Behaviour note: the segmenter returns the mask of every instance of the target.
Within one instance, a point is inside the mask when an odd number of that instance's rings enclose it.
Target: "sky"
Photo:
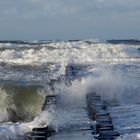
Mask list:
[[[0,0],[0,40],[33,40],[56,39],[92,39],[90,38],[99,39],[140,39],[140,0]]]

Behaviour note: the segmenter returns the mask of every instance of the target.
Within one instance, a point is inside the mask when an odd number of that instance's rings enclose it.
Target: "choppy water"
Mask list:
[[[34,41],[30,42],[24,41],[1,41],[0,44],[0,123],[1,121],[0,130],[0,139],[5,140],[10,140],[23,139],[23,135],[27,132],[31,131],[32,127],[43,126],[55,122],[56,128],[69,126],[73,124],[75,126],[79,124],[76,119],[71,121],[69,116],[74,112],[78,112],[77,106],[85,107],[85,101],[83,100],[87,92],[91,90],[100,94],[109,106],[109,110],[113,118],[115,127],[121,134],[120,139],[124,140],[129,139],[133,140],[140,139],[140,129],[139,125],[140,119],[139,115],[140,113],[140,100],[139,102],[140,94],[140,40],[122,40],[98,41],[92,40],[74,41]],[[63,110],[57,110],[58,113],[63,115],[57,116],[59,118],[56,122],[56,117],[55,113],[45,110],[42,112],[41,108],[45,99],[45,95],[54,93],[54,92],[62,96],[62,105],[66,102],[72,104],[68,107],[73,107],[73,112],[68,113]],[[83,68],[76,73],[81,80],[74,81],[69,88],[64,83],[64,82],[56,84],[53,92],[48,80],[60,77],[66,74],[66,66],[71,63]],[[84,123],[89,123],[89,120],[84,120]],[[81,124],[83,119],[81,118]]]

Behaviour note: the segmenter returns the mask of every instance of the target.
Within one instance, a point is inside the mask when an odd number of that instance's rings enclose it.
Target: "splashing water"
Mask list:
[[[139,114],[140,80],[140,44],[136,44],[133,42],[129,44],[131,42],[125,44],[121,43],[113,44],[106,42],[88,40],[84,41],[54,41],[30,43],[25,42],[23,43],[0,43],[0,119],[1,123],[0,128],[0,139],[5,140],[24,140],[24,133],[30,132],[33,127],[43,127],[51,124],[57,130],[64,128],[69,129],[73,126],[81,127],[76,122],[81,122],[82,126],[88,126],[91,122],[87,119],[85,107],[85,97],[87,93],[91,91],[101,95],[107,104],[112,117],[115,128],[120,132],[122,132],[118,140],[124,140],[128,139],[135,140],[140,139],[139,125],[140,119]],[[79,69],[77,73],[79,80],[75,80],[68,86],[64,84],[65,80],[62,83],[56,84],[54,91],[51,91],[51,88],[49,84],[49,80],[54,78],[54,79],[66,74],[65,67],[70,63],[74,63],[75,65],[82,66],[83,70]],[[52,93],[60,95],[58,108],[49,113],[47,110],[41,111],[42,106],[46,95]],[[77,115],[77,118],[72,116]],[[14,118],[11,116],[17,116]]]

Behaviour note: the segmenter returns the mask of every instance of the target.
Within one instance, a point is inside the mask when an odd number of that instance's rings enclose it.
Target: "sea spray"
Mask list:
[[[112,69],[114,67],[103,68],[101,69],[97,72],[97,69],[102,68],[100,67],[96,69],[96,71],[93,69],[93,75],[92,73],[90,77],[83,78],[82,82],[86,83],[84,85],[83,83],[86,93],[92,92],[100,95],[104,101],[105,101],[110,105],[119,105],[128,103],[140,103],[139,100],[140,94],[140,90],[138,82],[139,80],[138,81],[134,78],[132,76],[131,80],[127,74],[127,77],[123,76],[119,71],[117,71],[114,73]],[[94,74],[95,72],[98,73],[98,75],[96,75]]]
[[[82,111],[85,111],[85,105],[84,98],[88,92],[95,92],[101,95],[103,100],[105,100],[108,105],[109,111],[112,112],[111,115],[117,122],[113,122],[115,127],[122,132],[122,139],[126,139],[130,137],[135,139],[139,136],[138,134],[134,135],[126,132],[131,132],[127,130],[128,126],[132,133],[136,132],[136,128],[139,134],[137,123],[140,127],[139,123],[139,106],[138,106],[140,95],[139,79],[140,71],[139,72],[140,64],[140,57],[139,44],[136,45],[132,43],[123,44],[115,43],[84,41],[50,41],[46,43],[42,41],[41,45],[39,42],[35,44],[18,42],[14,44],[10,42],[7,44],[0,43],[0,76],[1,78],[0,83],[8,85],[7,83],[13,85],[15,84],[25,86],[32,85],[40,85],[45,86],[46,89],[38,90],[38,96],[44,99],[45,95],[53,94],[53,92],[45,93],[48,92],[46,84],[48,84],[50,78],[51,79],[61,77],[61,75],[65,75],[65,66],[69,63],[73,63],[76,65],[91,65],[78,73],[79,79],[67,84],[68,88],[66,85],[58,85],[59,88],[54,92],[60,94],[60,105],[64,107],[64,110],[59,108],[48,116],[48,112],[44,110],[41,114],[40,111],[35,112],[35,117],[30,117],[15,123],[8,122],[1,125],[0,138],[4,140],[18,139],[22,138],[18,135],[23,135],[27,132],[30,132],[33,127],[39,127],[56,122],[56,129],[60,129],[61,127],[70,128],[77,125],[80,120],[84,120],[84,123],[90,123],[84,118],[79,118],[83,115],[79,115],[73,122],[73,114],[80,113],[77,108],[82,105]],[[1,99],[3,99],[0,104],[3,104],[2,111],[9,106],[15,111],[18,107],[15,103],[15,93],[13,92],[9,97],[9,94],[5,94],[6,90],[2,89]],[[12,121],[9,118],[9,114],[6,109],[5,113],[1,113],[1,120]],[[34,111],[25,105],[25,110],[27,114],[31,111],[34,115]],[[34,102],[35,104],[39,104],[40,107],[43,101],[42,99],[41,102]],[[31,96],[28,101],[37,97],[35,93],[35,97]],[[19,108],[18,110],[18,114],[22,114]],[[28,123],[22,121],[30,121]],[[134,106],[129,106],[130,103]],[[127,131],[122,131],[123,129]],[[17,93],[16,97],[18,97]],[[112,111],[116,110],[116,112]]]
[[[88,115],[86,109],[86,89],[84,84],[86,84],[78,80],[75,80],[70,83],[72,84],[68,86],[64,83],[63,83],[56,85],[56,89],[60,89],[55,91],[57,92],[56,93],[59,98],[58,102],[57,107],[54,113],[54,120],[52,121],[52,125],[56,131],[61,131],[59,130],[65,131],[73,129],[77,129],[81,127],[82,130],[82,127],[89,126],[90,122],[91,123],[88,117]],[[81,113],[82,111],[82,115]]]

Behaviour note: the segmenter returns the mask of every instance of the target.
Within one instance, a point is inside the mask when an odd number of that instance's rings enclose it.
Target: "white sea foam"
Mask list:
[[[103,65],[106,64],[131,64],[135,62],[139,63],[140,61],[140,56],[139,58],[140,53],[138,49],[140,46],[138,45],[117,45],[101,43],[93,43],[89,44],[84,41],[81,41],[77,42],[58,42],[40,45],[42,46],[32,45],[27,49],[21,49],[20,51],[20,45],[14,46],[16,47],[11,46],[10,49],[5,49],[0,51],[0,62],[3,63],[14,66],[15,65],[28,65],[33,67],[36,66],[46,66],[46,63],[52,64],[50,69],[52,72],[47,75],[46,73],[39,72],[34,74],[33,72],[28,73],[28,71],[26,72],[22,70],[23,71],[14,70],[9,68],[7,69],[1,65],[0,70],[0,76],[1,76],[3,80],[8,80],[10,79],[17,80],[21,79],[25,81],[44,81],[43,78],[53,78],[58,77],[65,74],[65,67],[68,63],[89,64]],[[58,69],[58,71],[54,73],[53,69]],[[17,50],[14,48],[18,48]]]
[[[44,111],[31,122],[25,123],[9,123],[1,125],[0,130],[0,139],[5,140],[23,140],[25,134],[29,132],[31,132],[32,128],[37,127],[44,127],[48,125],[52,125],[56,131],[63,128],[68,129],[72,128],[73,130],[75,125],[75,129],[81,127],[89,127],[90,122],[91,123],[88,117],[88,115],[85,109],[86,105],[85,100],[85,84],[86,83],[75,80],[72,84],[72,86],[68,87],[65,86],[67,85],[60,84],[55,86],[56,90],[56,94],[58,94],[60,95],[59,104],[60,108],[52,108],[52,110],[46,111]]]
[[[112,106],[110,110],[113,116],[113,110],[116,109],[116,113],[115,111],[114,114],[117,114],[117,108],[114,108],[114,105],[120,105],[119,111],[123,107],[125,115],[121,112],[120,113],[120,121],[118,115],[118,126],[116,122],[115,125],[120,132],[121,130],[121,119],[126,120],[126,124],[124,124],[124,127],[127,126],[133,129],[131,126],[136,126],[132,124],[135,123],[134,118],[131,123],[127,121],[128,114],[128,110],[124,105],[132,104],[138,109],[136,105],[139,101],[140,94],[139,81],[140,83],[139,73],[140,52],[138,49],[140,46],[130,45],[117,45],[101,43],[88,43],[85,41],[80,41],[78,42],[59,42],[49,43],[48,45],[44,44],[40,46],[34,45],[33,46],[29,45],[29,48],[24,49],[24,48],[16,50],[15,48],[21,47],[20,45],[10,46],[12,44],[7,44],[7,48],[4,46],[0,47],[1,48],[5,47],[6,49],[0,50],[0,62],[12,65],[46,66],[45,63],[51,63],[49,67],[49,72],[41,72],[46,68],[42,68],[39,72],[33,71],[28,71],[25,66],[25,71],[17,69],[14,71],[13,69],[2,66],[0,68],[0,76],[5,79],[9,79],[30,81],[32,80],[37,81],[42,81],[44,86],[46,84],[49,78],[56,78],[65,73],[65,67],[68,63],[89,64],[87,63],[93,64],[90,68],[85,70],[83,74],[81,70],[81,81],[75,80],[69,88],[62,84],[58,86],[57,94],[61,94],[61,98],[64,108],[68,104],[71,106],[67,106],[73,108],[73,112],[68,111],[71,110],[66,108],[64,110],[58,109],[56,114],[50,114],[49,112],[45,111],[35,118],[34,121],[27,123],[3,124],[0,128],[0,139],[5,140],[18,139],[16,140],[23,139],[23,135],[28,132],[34,127],[41,127],[45,126],[55,121],[54,127],[58,128],[63,127],[70,121],[70,125],[75,124],[80,120],[78,119],[73,120],[72,114],[74,116],[77,109],[73,107],[78,107],[80,106],[85,107],[84,101],[86,94],[91,91],[101,95],[106,102]],[[124,140],[129,139],[134,140],[140,139],[139,133],[135,133],[131,134],[123,133],[121,137],[117,140]],[[3,95],[0,101],[1,104],[6,103],[8,107],[8,105],[13,103],[13,101],[7,103],[7,99],[11,97],[2,91],[0,91]],[[7,114],[6,110],[1,116],[1,120],[6,118]],[[41,95],[47,92],[46,91],[47,87],[40,91]],[[81,116],[81,120],[89,124],[88,120]],[[126,68],[130,63],[132,67]],[[139,111],[136,112],[132,110],[138,116]],[[136,121],[139,121],[140,118],[136,117]],[[5,106],[1,106],[3,111]],[[130,114],[131,118],[135,114]],[[22,47],[26,47],[23,44]]]
[[[2,62],[10,64],[29,65],[39,65],[50,62],[66,64],[67,63],[71,60],[76,63],[94,63],[98,61],[111,62],[119,63],[122,62],[122,63],[130,61],[140,61],[138,57],[139,57],[139,52],[137,48],[139,48],[139,46],[131,45],[116,45],[100,43],[94,44],[87,44],[86,42],[80,41],[78,42],[63,42],[53,43],[47,44],[51,47],[49,48],[46,46],[36,49],[38,46],[24,50],[18,50],[18,51],[13,48],[14,49],[8,49],[1,51],[0,52],[0,62]],[[17,47],[18,49],[18,44]]]
[[[31,122],[27,123],[17,123],[15,124],[9,123],[2,125],[1,124],[0,131],[0,139],[3,140],[24,140],[24,135],[29,132],[31,132],[32,128],[37,127],[44,127],[48,125],[49,123],[50,125],[50,123],[53,118],[53,116],[51,115],[52,114],[46,111],[45,111],[43,112]]]
[[[135,133],[133,134],[126,134],[116,139],[119,140],[140,140],[140,133]]]
[[[122,77],[118,77],[118,75],[114,75],[109,71],[108,71],[104,69],[100,70],[99,69],[100,77],[97,78],[96,76],[92,75],[92,77],[84,78],[83,78],[79,81],[80,80],[73,81],[71,86],[68,87],[62,84],[58,85],[58,88],[56,84],[56,94],[59,94],[61,98],[60,99],[60,104],[62,101],[62,104],[63,108],[58,109],[54,112],[50,113],[46,111],[43,112],[37,117],[32,122],[19,124],[20,123],[8,125],[3,125],[1,128],[0,138],[3,138],[3,140],[20,139],[22,140],[24,134],[28,132],[30,132],[33,127],[41,127],[46,126],[49,124],[53,125],[56,130],[58,130],[61,128],[70,128],[73,124],[76,126],[80,127],[79,124],[82,124],[82,128],[84,125],[86,126],[91,123],[88,119],[88,116],[85,115],[85,112],[84,107],[86,106],[85,102],[85,98],[86,94],[87,93],[92,91],[93,92],[101,93],[101,95],[105,101],[109,103],[113,103],[121,105],[126,101],[123,100],[127,98],[131,98],[135,97],[135,94],[126,94],[124,99],[123,97],[127,88],[132,88],[133,85],[129,87],[133,82],[129,85],[121,83],[122,79]],[[128,134],[130,135],[124,134],[126,135],[121,135],[123,136],[117,139],[120,140],[125,140],[130,137],[134,139],[139,138],[139,134]],[[126,117],[123,118],[127,121],[128,113],[129,113],[125,107],[126,113]],[[112,112],[111,116],[114,117],[113,114],[113,110],[110,109],[111,113]],[[82,107],[80,111],[78,107]],[[118,109],[111,108],[117,111],[117,110]],[[135,104],[138,101],[137,99],[136,102],[134,101]],[[118,121],[119,124],[122,121]],[[78,117],[76,111],[77,112],[79,116]],[[84,114],[79,114],[82,112]],[[135,122],[131,121],[133,125],[133,123]],[[98,71],[98,68],[95,70]],[[119,128],[121,126],[119,125],[118,125]],[[113,125],[117,126],[117,124]],[[124,108],[124,106],[121,107]],[[132,129],[132,127],[129,128]],[[133,106],[136,107],[135,105]]]

